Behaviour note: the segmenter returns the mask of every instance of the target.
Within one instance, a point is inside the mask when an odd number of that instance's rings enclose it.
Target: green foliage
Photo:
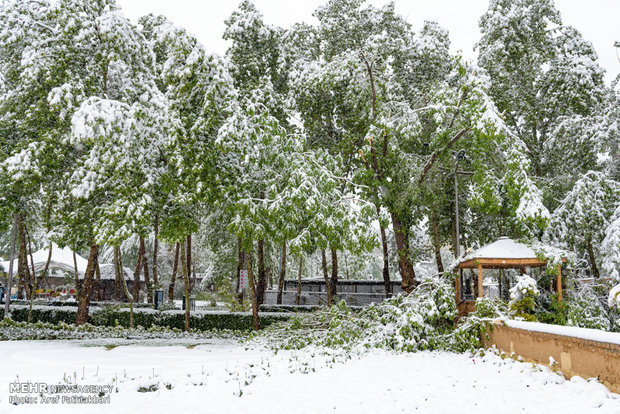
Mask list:
[[[518,300],[510,302],[510,309],[509,309],[511,317],[518,318],[527,321],[537,321],[537,317],[534,315],[535,307],[535,299],[531,296],[526,296]]]
[[[582,286],[569,292],[568,291],[566,308],[567,325],[608,331],[611,327],[610,319],[608,312],[601,299],[592,286],[585,284]]]
[[[537,317],[540,322],[545,323],[559,325],[566,325],[568,321],[567,320],[567,312],[568,306],[566,301],[559,301],[559,297],[558,294],[553,294],[549,297],[547,297],[549,300],[545,307],[544,306],[542,311],[537,312]],[[539,298],[543,299],[546,296],[542,295]]]

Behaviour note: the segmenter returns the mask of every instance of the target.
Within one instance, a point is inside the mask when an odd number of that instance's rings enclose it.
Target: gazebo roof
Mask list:
[[[49,269],[59,269],[72,274],[75,270],[75,265],[73,259],[73,252],[69,247],[59,248],[56,244],[52,244],[52,256],[49,265]],[[31,254],[34,265],[35,271],[39,272],[44,268],[48,258],[49,252],[49,246]],[[115,280],[115,270],[113,264],[100,264],[101,280]],[[76,258],[79,280],[83,279],[89,261],[76,253]],[[123,271],[126,280],[131,280],[132,271],[124,266]],[[10,261],[0,261],[0,269],[4,268],[4,272],[8,272]],[[17,271],[17,259],[14,259],[13,265],[15,274]],[[30,266],[30,256],[28,256],[28,261]]]
[[[52,256],[50,262],[50,268],[57,268],[69,272],[75,272],[75,267],[73,259],[73,252],[69,247],[59,248],[56,244],[52,244]],[[39,271],[44,268],[46,262],[47,262],[49,251],[49,246],[31,254],[34,263],[35,271]],[[87,268],[88,260],[87,260],[76,253],[76,258],[78,273],[82,277]],[[10,261],[2,262],[0,260],[0,266],[2,266],[6,272],[8,272]],[[14,272],[17,272],[17,258],[13,260]],[[28,262],[30,266],[30,256],[28,256]]]
[[[477,268],[480,263],[485,268],[512,268],[524,266],[539,267],[546,266],[546,261],[538,259],[536,252],[529,246],[506,237],[500,237],[498,240],[468,254],[458,263],[457,268]]]

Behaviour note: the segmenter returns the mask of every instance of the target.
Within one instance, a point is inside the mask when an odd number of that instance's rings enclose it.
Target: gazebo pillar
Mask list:
[[[558,299],[561,303],[562,299],[562,264],[558,265],[558,272],[556,282],[557,285]]]
[[[483,271],[482,264],[480,263],[478,263],[478,296],[479,298],[483,297]]]

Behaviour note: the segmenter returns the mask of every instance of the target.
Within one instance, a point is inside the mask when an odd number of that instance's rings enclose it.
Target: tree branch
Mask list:
[[[456,134],[441,151],[436,151],[432,154],[430,158],[426,164],[420,177],[418,183],[421,184],[425,178],[428,172],[433,165],[439,155],[450,148],[462,137],[469,131],[473,128],[469,127],[464,129],[463,129]]]

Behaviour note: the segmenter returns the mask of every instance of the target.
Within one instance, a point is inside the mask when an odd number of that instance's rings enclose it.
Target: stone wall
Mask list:
[[[494,346],[508,354],[514,353],[521,356],[529,361],[549,366],[551,356],[555,361],[554,368],[560,370],[568,380],[573,376],[577,375],[586,379],[596,377],[613,392],[620,393],[620,344],[597,341],[552,333],[534,331],[507,326],[501,321],[494,321],[492,330],[487,330],[488,336],[485,340],[486,347]]]

